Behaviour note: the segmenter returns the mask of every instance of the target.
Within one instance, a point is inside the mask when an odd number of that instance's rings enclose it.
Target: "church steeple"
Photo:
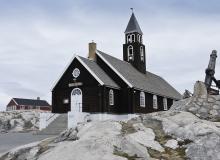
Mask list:
[[[125,44],[123,44],[123,55],[124,61],[126,61],[130,63],[138,70],[143,73],[146,73],[146,68],[145,51],[145,47],[142,43],[142,39],[143,33],[133,12],[133,8],[132,10],[132,14],[129,21],[125,31]]]
[[[132,14],[128,23],[128,24],[124,33],[126,34],[129,33],[136,32],[142,35],[143,35],[143,32],[142,32],[137,20],[133,12],[132,13]]]

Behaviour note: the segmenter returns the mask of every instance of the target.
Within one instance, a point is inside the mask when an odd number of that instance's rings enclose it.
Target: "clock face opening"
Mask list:
[[[75,78],[79,77],[80,73],[80,70],[77,68],[75,68],[72,73],[73,77]]]

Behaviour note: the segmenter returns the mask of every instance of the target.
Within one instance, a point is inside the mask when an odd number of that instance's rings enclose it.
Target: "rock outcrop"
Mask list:
[[[42,111],[7,111],[5,112],[0,112],[0,133],[3,132],[16,132],[31,131],[38,130],[39,126],[39,122],[40,112]]]
[[[179,160],[183,159],[202,160],[220,160],[220,122],[213,122],[201,119],[189,112],[173,111],[175,112],[167,111],[143,115],[141,115],[128,121],[116,121],[110,120],[99,122],[92,122],[79,124],[77,127],[65,131],[53,140],[47,141],[47,143],[44,141],[39,142],[35,145],[19,148],[7,153],[0,158],[2,160],[12,160],[19,154],[20,160],[25,157],[28,160],[46,160],[50,159],[57,160],[69,160],[73,159],[78,160],[84,159],[95,160],[131,160],[172,159]]]
[[[190,112],[202,119],[204,119],[212,121],[220,121],[220,95],[208,95],[204,84],[205,83],[197,81],[194,87],[194,93],[192,97],[185,99],[179,101],[175,103],[174,104],[170,109],[170,111],[185,111]]]

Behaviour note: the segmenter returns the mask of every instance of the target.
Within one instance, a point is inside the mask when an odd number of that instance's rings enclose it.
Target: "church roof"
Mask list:
[[[105,86],[109,86],[115,88],[120,88],[120,86],[119,86],[107,75],[97,63],[93,61],[83,57],[79,56],[78,56],[86,65],[87,66],[88,66],[95,75],[103,82]]]
[[[128,23],[127,27],[125,31],[125,33],[137,32],[141,34],[143,34],[143,32],[142,32],[137,20],[133,12]]]
[[[12,99],[16,102],[17,105],[33,106],[50,106],[47,101],[43,100],[31,99],[15,98]]]
[[[111,68],[127,83],[129,87],[134,88],[158,95],[164,96],[165,97],[177,99],[177,100],[181,98],[181,97],[180,93],[161,77],[147,71],[146,74],[144,74],[140,72],[129,63],[125,61],[120,60],[107,54],[100,51],[97,51],[97,55],[104,61]]]

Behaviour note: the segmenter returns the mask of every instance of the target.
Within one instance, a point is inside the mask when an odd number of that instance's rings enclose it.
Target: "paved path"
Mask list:
[[[52,137],[49,135],[34,135],[31,133],[3,133],[5,134],[0,134],[0,154],[7,151],[19,146],[33,142],[45,139],[45,138]]]

